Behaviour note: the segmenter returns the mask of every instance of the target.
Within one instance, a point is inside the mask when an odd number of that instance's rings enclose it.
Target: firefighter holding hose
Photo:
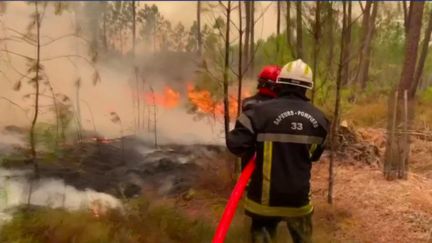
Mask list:
[[[239,117],[234,128],[229,134],[227,141],[227,145],[230,151],[240,157],[256,153],[256,168],[252,175],[244,205],[247,214],[252,220],[251,230],[253,242],[270,242],[275,238],[277,226],[281,221],[285,221],[294,242],[312,242],[312,217],[313,207],[310,201],[310,182],[312,162],[319,160],[324,148],[324,143],[327,133],[329,122],[321,111],[312,105],[306,95],[306,90],[313,88],[312,73],[311,68],[300,59],[288,63],[282,68],[276,82],[278,97],[257,104],[243,112]]]

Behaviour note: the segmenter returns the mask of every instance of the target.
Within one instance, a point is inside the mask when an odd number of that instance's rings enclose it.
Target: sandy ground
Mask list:
[[[335,171],[334,204],[330,207],[327,203],[328,171],[328,161],[325,157],[320,163],[314,166],[312,183],[313,197],[316,207],[316,219],[318,227],[324,223],[334,224],[326,230],[332,230],[333,238],[336,242],[417,242],[432,242],[432,142],[416,138],[412,138],[410,161],[410,172],[407,180],[388,181],[384,179],[383,174],[380,168],[382,164],[382,157],[377,164],[367,165],[359,161],[350,161],[349,157],[338,161]],[[359,129],[358,133],[362,139],[378,147],[381,155],[384,151],[385,140],[384,129]]]
[[[432,226],[432,180],[416,174],[410,174],[409,179],[405,181],[386,181],[381,171],[375,168],[348,166],[337,166],[336,171],[333,206],[329,206],[326,201],[327,197],[327,179],[328,167],[325,162],[314,167],[313,196],[316,207],[315,219],[318,225],[327,222],[334,225],[330,229],[335,240],[343,242],[431,242]]]

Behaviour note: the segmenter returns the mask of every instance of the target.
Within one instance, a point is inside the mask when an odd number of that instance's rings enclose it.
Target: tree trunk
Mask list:
[[[82,122],[81,117],[80,102],[80,92],[81,80],[79,77],[75,84],[76,90],[76,112],[77,130],[77,134],[78,142],[81,143],[82,141]]]
[[[327,200],[329,204],[333,204],[333,198],[334,176],[334,166],[335,154],[337,147],[337,140],[338,128],[340,112],[340,91],[342,84],[342,75],[346,62],[344,52],[346,42],[347,28],[347,19],[349,14],[347,14],[347,4],[344,0],[343,5],[343,14],[341,42],[341,49],[339,59],[338,69],[336,83],[336,98],[333,118],[331,127],[330,140],[330,149],[329,174],[328,195]]]
[[[321,24],[320,17],[321,7],[321,3],[320,1],[316,1],[315,17],[314,36],[313,58],[313,81],[314,85],[312,90],[311,99],[312,104],[314,101],[315,96],[318,72],[318,65],[319,53],[320,49],[319,46],[321,34]]]
[[[369,78],[368,73],[369,75],[369,69],[371,57],[372,45],[372,40],[376,29],[375,22],[378,11],[378,6],[379,2],[378,1],[374,3],[374,7],[372,11],[372,14],[370,22],[371,26],[370,33],[370,35],[368,35],[368,44],[366,52],[365,65],[363,76],[362,90],[363,89],[365,89],[367,85],[367,82]]]
[[[139,89],[140,91],[139,85],[139,81],[137,77],[138,67],[137,68],[135,57],[136,59],[136,1],[134,0],[132,2],[132,46],[133,66],[134,64],[133,70],[135,79],[136,87],[136,105],[137,103],[136,112],[137,119],[136,123],[135,132],[139,131],[140,129],[140,100],[139,98],[140,94]]]
[[[347,59],[350,57],[351,50],[351,46],[352,20],[352,3],[353,2],[349,1],[345,4],[347,4],[347,16],[345,20],[346,32],[344,36],[345,43],[344,48],[344,59],[346,63],[347,64],[343,65],[342,78],[342,85],[344,86],[348,84],[349,83],[350,75],[350,64],[349,66],[350,60]]]
[[[229,124],[230,120],[229,113],[228,81],[229,61],[229,53],[230,35],[231,5],[231,1],[229,0],[228,3],[226,10],[226,17],[227,15],[226,23],[225,44],[225,52],[224,69],[223,78],[224,100],[224,122],[225,138],[229,137],[228,136],[229,128]]]
[[[286,17],[286,32],[287,44],[290,50],[291,54],[292,57],[295,58],[296,54],[294,53],[292,36],[291,27],[292,23],[291,22],[291,3],[290,1],[286,1],[287,7],[286,12],[287,10]]]
[[[158,146],[158,141],[157,124],[157,108],[155,95],[153,87],[150,84],[150,92],[151,90],[153,105],[152,103],[153,109],[153,120],[154,138],[154,147],[157,148]]]
[[[201,27],[201,1],[197,1],[197,35],[198,49],[198,53],[200,57],[202,54],[202,44]]]
[[[362,72],[365,61],[364,62],[365,57],[366,47],[366,41],[369,30],[369,24],[370,20],[371,8],[373,4],[373,2],[369,1],[367,1],[365,7],[363,11],[363,15],[361,29],[360,40],[360,44],[359,63],[358,68],[356,76],[356,82],[362,86],[362,78],[361,76],[363,72]]]
[[[245,38],[244,49],[243,54],[244,52],[243,65],[245,67],[247,67],[249,63],[249,52],[250,36],[251,22],[250,1],[244,1],[245,7]]]
[[[333,3],[329,2],[327,4],[328,32],[329,51],[326,65],[328,68],[326,75],[325,81],[333,74],[333,70],[334,50],[335,46],[334,35],[334,28],[333,13],[333,9],[332,4]]]
[[[132,48],[133,56],[135,56],[136,44],[136,1],[134,0],[132,2]]]
[[[138,76],[139,70],[138,71],[138,66],[134,62],[133,73],[136,87],[135,88],[135,96],[136,102],[135,100],[136,106],[136,119],[137,119],[136,123],[137,125],[135,129],[137,130],[135,131],[139,131],[144,127],[140,125],[144,122],[141,121],[143,120],[141,117],[141,94],[140,81]]]
[[[358,74],[357,72],[356,83],[360,84],[362,91],[367,87],[368,75],[370,60],[371,48],[371,44],[375,30],[375,20],[377,15],[378,9],[378,2],[367,2],[362,26],[362,32],[361,47]],[[372,7],[372,12],[370,11]]]
[[[243,44],[242,42],[243,36],[243,32],[242,27],[243,29],[242,22],[242,6],[241,1],[238,1],[239,13],[239,35],[238,64],[238,87],[237,106],[237,116],[239,116],[241,112],[242,90],[243,68],[242,61],[242,48]]]
[[[255,62],[255,19],[255,2],[253,1],[251,1],[250,6],[250,22],[251,20],[250,29],[250,63],[250,72],[251,76],[254,72]]]
[[[405,34],[407,34],[409,21],[410,18],[411,8],[412,7],[410,3],[409,7],[407,4],[407,1],[402,1],[403,7],[404,18]]]
[[[296,47],[297,51],[297,58],[303,59],[303,37],[302,18],[302,2],[300,1],[296,1],[296,17],[297,39]]]
[[[400,127],[404,124],[409,127],[413,118],[414,112],[413,99],[407,95],[404,95],[411,89],[416,68],[417,54],[420,36],[423,12],[425,2],[419,1],[411,1],[410,6],[409,21],[407,26],[408,30],[406,31],[407,35],[405,46],[405,57],[399,84],[395,89],[398,95],[395,97],[390,96],[389,103],[388,118],[389,116],[388,129],[389,133],[392,133],[391,118],[394,115],[395,126],[393,126],[393,130]],[[393,132],[394,136],[387,140],[384,167],[384,175],[388,180],[406,178],[407,174],[410,144],[406,136],[398,132]],[[408,121],[405,121],[404,117],[404,113],[408,113],[405,108],[406,107],[405,103],[409,104],[408,110],[410,109]],[[404,96],[408,99],[404,101]],[[394,111],[390,108],[394,106]]]
[[[34,173],[34,177],[30,179],[29,185],[29,189],[27,199],[27,206],[29,206],[31,202],[31,198],[33,190],[33,178],[39,178],[39,166],[37,160],[36,143],[35,132],[35,128],[37,121],[39,113],[39,107],[40,85],[40,53],[41,46],[40,39],[40,29],[41,25],[40,20],[40,16],[38,8],[38,1],[34,2],[35,10],[35,14],[36,38],[36,66],[35,75],[33,79],[35,83],[35,107],[33,119],[31,124],[30,135],[30,141],[31,159],[33,167]]]
[[[414,77],[414,80],[410,89],[409,94],[412,100],[415,96],[416,92],[418,88],[418,85],[422,76],[426,58],[427,57],[429,44],[432,31],[432,10],[429,15],[429,18],[427,27],[425,31],[424,37],[422,45],[422,49],[420,55],[420,57],[418,61],[417,66]]]
[[[276,32],[276,55],[280,56],[279,55],[279,51],[280,47],[279,41],[280,31],[280,25],[281,9],[281,2],[279,1],[277,1],[277,15]]]
[[[34,80],[35,84],[35,107],[33,119],[31,125],[30,135],[31,157],[33,165],[35,177],[39,177],[39,168],[37,160],[36,144],[35,135],[35,128],[37,121],[39,113],[39,107],[40,85],[40,52],[41,48],[40,39],[40,30],[41,26],[40,19],[40,15],[38,7],[38,3],[37,1],[33,3],[35,7],[36,29],[36,39],[37,43],[36,48],[36,68]]]

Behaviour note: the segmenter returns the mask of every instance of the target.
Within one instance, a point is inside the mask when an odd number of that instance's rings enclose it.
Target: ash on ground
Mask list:
[[[174,196],[186,192],[195,185],[206,163],[227,153],[223,146],[213,145],[182,145],[178,144],[157,146],[133,136],[129,136],[124,138],[108,140],[92,139],[73,146],[64,146],[61,153],[51,158],[49,154],[41,154],[39,164],[41,178],[62,179],[66,185],[72,186],[80,190],[90,189],[100,192],[108,193],[119,198],[130,198],[147,192],[156,193],[160,196]],[[31,169],[30,161],[21,157],[17,159],[9,158],[3,158],[2,168],[18,170]]]

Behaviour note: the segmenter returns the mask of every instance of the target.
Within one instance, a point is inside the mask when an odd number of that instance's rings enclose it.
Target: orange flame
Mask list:
[[[163,107],[168,108],[174,108],[178,106],[180,102],[180,93],[167,86],[164,89],[163,93],[156,93],[158,92],[151,93],[149,92],[145,94],[145,100],[147,104],[149,104]]]
[[[190,84],[188,84],[188,98],[191,103],[196,107],[199,112],[212,115],[216,117],[224,117],[224,105],[223,101],[218,101],[214,100],[209,90],[197,90]],[[229,96],[229,115],[231,120],[235,120],[237,113],[238,104],[237,103],[237,96]],[[250,92],[244,90],[243,97],[249,96]]]
[[[211,94],[209,91],[205,90],[195,90],[195,89],[192,84],[188,84],[188,97],[191,103],[196,106],[199,112],[215,114],[215,110],[216,104],[214,100],[212,99]]]
[[[187,86],[187,97],[190,103],[192,103],[199,113],[210,115],[219,118],[224,116],[224,105],[223,100],[217,100],[213,97],[211,92],[208,90],[200,90],[196,89],[190,82]],[[178,107],[181,101],[181,97],[180,93],[176,91],[172,88],[166,85],[163,92],[148,92],[144,94],[144,98],[146,103],[150,105],[154,105],[165,108],[169,109]],[[229,107],[229,115],[231,120],[235,120],[237,116],[237,110],[238,106],[237,101],[237,95],[231,95],[228,97]],[[249,96],[250,94],[249,90],[244,89],[242,93],[242,98]]]

